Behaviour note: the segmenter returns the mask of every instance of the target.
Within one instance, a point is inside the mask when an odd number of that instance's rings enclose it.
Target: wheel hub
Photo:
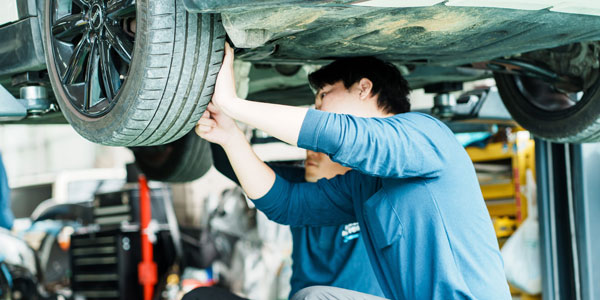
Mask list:
[[[133,56],[135,36],[129,34],[124,28],[128,21],[136,18],[136,0],[48,0],[52,22],[50,30],[55,63],[59,79],[63,86],[67,99],[77,111],[88,117],[99,117],[109,112],[116,103],[120,89],[126,79]]]
[[[102,27],[104,23],[104,15],[103,8],[98,4],[94,4],[91,9],[90,12],[90,21],[91,29],[94,31],[99,31]]]

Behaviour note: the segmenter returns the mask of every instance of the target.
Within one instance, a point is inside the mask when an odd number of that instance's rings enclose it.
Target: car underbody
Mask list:
[[[226,38],[236,49],[236,58],[251,63],[256,67],[276,69],[275,76],[291,76],[303,66],[322,65],[340,57],[373,56],[395,63],[413,89],[424,88],[434,93],[447,93],[447,88],[437,90],[431,86],[459,83],[494,77],[505,104],[517,122],[541,137],[560,142],[595,141],[600,104],[597,100],[600,82],[600,4],[581,1],[494,1],[450,0],[446,1],[332,0],[258,0],[161,0],[151,1],[129,0],[14,0],[18,7],[18,19],[0,25],[0,37],[8,41],[0,50],[0,83],[17,98],[21,87],[51,85],[54,93],[47,93],[51,102],[56,102],[67,120],[83,136],[97,143],[127,146],[154,146],[175,141],[190,130],[210,99],[222,55],[223,42]],[[57,114],[50,110],[44,114],[30,115],[18,122],[57,122]],[[302,97],[308,93],[295,82],[290,86],[281,86]],[[101,45],[107,54],[99,54],[96,45]],[[273,97],[262,92],[263,99]]]
[[[374,7],[353,5],[348,1],[281,1],[275,4],[264,1],[242,3],[221,0],[211,8],[206,7],[210,1],[190,0],[185,2],[189,11],[198,12],[221,12],[224,26],[230,39],[237,48],[245,48],[237,56],[248,61],[283,63],[319,63],[339,57],[374,55],[382,59],[406,65],[409,70],[424,66],[446,67],[469,66],[473,63],[504,57],[511,57],[539,49],[546,49],[584,41],[600,40],[600,16],[551,11],[548,4],[544,9],[525,10],[491,7],[465,7],[440,4],[422,7]],[[451,73],[444,78],[433,76],[430,81],[457,80]],[[430,74],[441,73],[439,69],[432,68]]]

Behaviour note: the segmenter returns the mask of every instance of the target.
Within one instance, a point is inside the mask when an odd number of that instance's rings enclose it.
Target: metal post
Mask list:
[[[556,144],[536,139],[536,161],[538,189],[538,208],[539,214],[543,285],[543,299],[589,299],[600,300],[600,286],[594,283],[600,282],[600,239],[595,239],[591,236],[600,229],[600,191],[597,180],[600,176],[600,144],[575,145],[571,144]]]
[[[555,270],[558,263],[555,254],[557,253],[555,240],[556,232],[554,217],[554,191],[552,181],[553,176],[552,161],[552,153],[550,149],[550,143],[542,140],[536,139],[535,144],[536,171],[537,175],[538,211],[538,216],[540,228],[540,244],[542,263],[542,292],[544,299],[556,299],[556,295],[560,294],[557,273]]]
[[[574,153],[574,207],[573,209],[575,214],[577,246],[580,276],[581,299],[600,300],[600,267],[600,239],[595,238],[600,229],[600,188],[598,188],[598,179],[600,176],[600,144],[584,144],[579,146],[579,151]]]

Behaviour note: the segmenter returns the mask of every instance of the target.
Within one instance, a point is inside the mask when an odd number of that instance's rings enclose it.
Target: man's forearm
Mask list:
[[[249,198],[256,199],[263,197],[272,187],[275,181],[275,175],[274,171],[258,158],[242,133],[240,132],[240,136],[233,138],[229,144],[223,146],[241,186]]]
[[[298,137],[308,108],[304,108],[265,103],[251,101],[240,99],[231,102],[225,107],[220,107],[228,115],[237,120],[259,129],[283,141],[292,145],[297,145]]]

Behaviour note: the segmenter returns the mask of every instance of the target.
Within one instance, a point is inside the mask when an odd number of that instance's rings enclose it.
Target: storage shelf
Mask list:
[[[473,147],[469,147],[465,148],[468,154],[473,162],[479,162],[496,160],[509,159],[513,157],[514,153],[512,149],[508,144],[504,143],[489,143],[485,148]]]
[[[515,194],[515,184],[513,179],[510,183],[503,184],[485,185],[480,185],[483,197],[486,200],[497,199],[510,198],[514,198]]]
[[[514,199],[499,199],[497,200],[486,200],[485,203],[488,209],[489,213],[491,217],[514,216],[517,209]]]
[[[527,215],[527,195],[521,192],[521,188],[527,185],[527,171],[531,170],[533,176],[535,176],[534,142],[527,133],[515,129],[505,142],[491,143],[487,144],[485,148],[473,147],[465,148],[472,161],[477,172],[481,190],[486,206],[494,224],[497,239],[501,248],[508,238],[521,223]],[[511,294],[529,300],[539,300],[541,296],[535,296],[524,294],[511,286]]]

